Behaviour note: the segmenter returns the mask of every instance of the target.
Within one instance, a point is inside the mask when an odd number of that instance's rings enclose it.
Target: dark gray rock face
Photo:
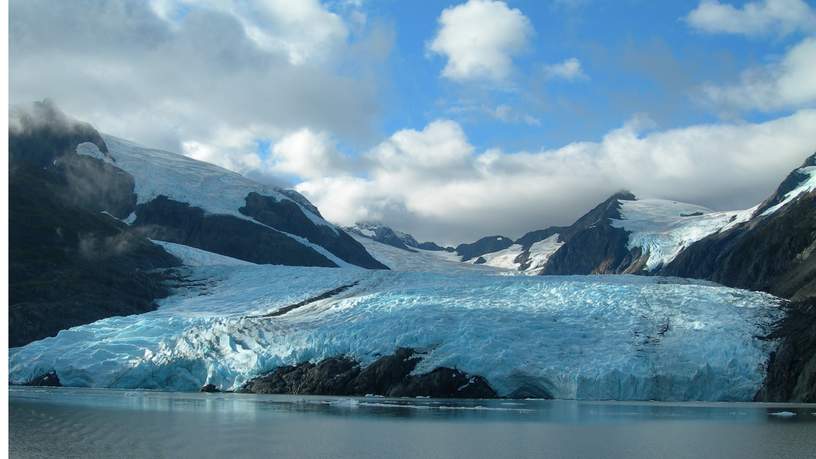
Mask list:
[[[433,251],[441,251],[452,252],[456,250],[451,247],[444,247],[437,244],[433,242],[427,241],[428,242],[423,242],[416,245],[416,248],[424,250]]]
[[[565,243],[550,258],[541,274],[548,275],[637,273],[643,269],[639,251],[627,249],[628,231],[611,226],[610,219],[620,219],[620,201],[637,199],[630,192],[619,192],[612,196],[568,227],[559,229],[559,240]]]
[[[485,254],[503,250],[513,245],[513,241],[509,238],[498,235],[484,237],[472,243],[459,244],[455,249],[455,251],[462,259],[462,261],[467,261]]]
[[[812,403],[816,402],[816,299],[788,304],[786,317],[778,323],[767,339],[780,339],[779,347],[771,354],[768,364],[767,374],[763,385],[755,397],[755,401],[778,402],[799,402]]]
[[[422,375],[410,375],[421,359],[412,349],[400,348],[392,355],[382,357],[363,369],[357,361],[344,357],[327,358],[316,364],[307,362],[294,366],[280,367],[267,374],[249,381],[238,391],[248,393],[334,395],[353,395],[360,396],[370,394],[397,397],[408,397],[425,396],[455,398],[496,398],[496,393],[483,378],[466,374],[458,370],[442,367]]]
[[[108,149],[100,134],[89,123],[84,123],[71,119],[54,106],[52,102],[46,101],[36,102],[29,107],[12,109],[9,127],[9,157],[11,165],[23,162],[39,168],[47,168],[51,166],[54,160],[65,155],[74,153],[78,144],[85,142],[90,142],[96,145],[103,154],[107,154]]]
[[[62,385],[56,372],[52,370],[44,374],[34,378],[23,385],[29,386],[50,387],[61,387]]]
[[[470,376],[458,370],[444,367],[439,367],[428,373],[407,377],[403,381],[390,389],[387,395],[391,397],[405,397],[426,396],[438,398],[497,398],[496,394],[483,377],[479,376]]]
[[[200,392],[207,393],[217,393],[222,392],[213,384],[205,384],[200,390]]]
[[[280,264],[294,266],[313,266],[336,267],[335,263],[316,251],[275,230],[233,216],[207,214],[201,209],[160,195],[152,201],[139,205],[136,210],[137,217],[132,226],[142,229],[149,238],[182,244],[208,251],[256,263]]]
[[[360,243],[341,230],[336,230],[327,226],[314,223],[304,213],[300,206],[294,202],[285,200],[278,201],[271,197],[265,196],[252,192],[245,197],[246,205],[238,210],[239,212],[273,228],[305,238],[311,242],[322,246],[341,259],[351,264],[370,269],[389,269],[372,257]]]
[[[99,134],[88,125],[73,122],[52,108],[36,106],[33,113],[23,113],[10,131],[9,216],[9,345],[15,347],[55,334],[60,330],[112,316],[139,313],[155,309],[154,300],[167,295],[169,291],[164,282],[177,275],[163,269],[180,265],[179,261],[136,231],[100,211],[123,214],[133,207],[133,179],[125,172],[96,158],[81,157],[75,153],[76,146],[83,142],[94,142],[104,153],[107,149]]]

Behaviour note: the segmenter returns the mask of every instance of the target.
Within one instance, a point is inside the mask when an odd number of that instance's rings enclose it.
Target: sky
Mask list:
[[[568,224],[614,192],[627,188],[639,196],[681,200],[721,210],[752,207],[767,196],[790,171],[816,150],[816,4],[802,0],[699,0],[660,2],[641,0],[464,1],[328,0],[200,0],[11,0],[10,5],[10,104],[22,104],[47,98],[75,118],[91,122],[102,132],[214,163],[263,182],[295,188],[315,203],[326,218],[344,226],[360,221],[381,222],[424,239],[453,244],[495,234],[516,238],[530,230]]]

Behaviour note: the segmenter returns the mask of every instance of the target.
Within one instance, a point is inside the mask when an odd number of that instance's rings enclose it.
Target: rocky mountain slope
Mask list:
[[[154,300],[169,293],[164,281],[179,276],[164,269],[180,265],[179,261],[150,240],[161,240],[183,244],[251,262],[301,266],[356,266],[364,268],[388,269],[345,232],[324,220],[314,206],[296,192],[265,186],[213,165],[168,152],[145,148],[124,140],[98,133],[91,125],[70,119],[47,101],[13,110],[10,125],[10,345],[17,346],[54,334],[59,330],[111,316],[145,312],[155,308]]]
[[[156,308],[154,300],[170,293],[163,282],[177,275],[160,269],[180,266],[180,261],[116,218],[127,215],[136,205],[132,177],[110,164],[98,159],[77,155],[74,150],[82,142],[95,144],[102,153],[107,150],[103,140],[90,125],[74,122],[46,105],[39,105],[30,113],[16,113],[10,133],[9,216],[9,344],[13,347],[56,334],[59,330],[111,316],[146,312]]]
[[[454,249],[440,246],[433,242],[419,242],[410,234],[395,230],[387,226],[378,223],[366,222],[362,222],[350,227],[344,228],[347,232],[368,238],[378,242],[410,252],[416,252],[417,250],[438,251],[451,251]]]
[[[515,241],[495,236],[484,238],[473,244],[463,244],[463,261],[476,259],[480,263],[547,275],[584,274],[656,274],[712,280],[729,286],[765,291],[787,298],[799,299],[816,294],[816,262],[813,257],[816,243],[816,154],[787,177],[771,197],[753,208],[734,211],[714,211],[698,205],[659,199],[639,199],[629,192],[616,193],[569,226],[533,231]],[[535,249],[548,240],[545,252]]]

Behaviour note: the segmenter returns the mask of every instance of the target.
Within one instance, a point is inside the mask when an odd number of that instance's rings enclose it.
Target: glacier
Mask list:
[[[629,232],[628,249],[641,248],[648,257],[645,266],[647,271],[653,271],[668,264],[690,245],[712,234],[727,230],[750,219],[758,207],[736,211],[714,211],[697,205],[661,199],[640,199],[636,200],[621,200],[621,219],[611,219],[612,227],[621,228]]]
[[[441,365],[484,376],[501,396],[523,387],[537,387],[560,399],[673,400],[750,400],[762,382],[766,361],[775,343],[758,339],[781,314],[777,297],[724,287],[708,282],[669,278],[627,276],[507,276],[498,271],[421,272],[255,265],[173,244],[163,245],[185,261],[189,282],[161,301],[158,310],[140,315],[106,318],[9,351],[10,382],[21,383],[53,369],[66,386],[194,390],[209,382],[223,389],[236,389],[247,380],[279,366],[343,355],[368,363],[401,347],[412,347],[426,354],[415,371],[421,374]],[[334,297],[315,301],[275,318],[263,315],[342,286],[351,286]]]

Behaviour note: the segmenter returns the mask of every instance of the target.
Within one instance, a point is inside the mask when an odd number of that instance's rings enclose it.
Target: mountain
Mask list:
[[[70,120],[47,104],[38,104],[28,113],[14,113],[9,137],[9,345],[13,347],[56,334],[60,330],[111,316],[141,313],[155,309],[155,300],[170,294],[165,282],[178,276],[167,269],[181,265],[179,260],[118,219],[132,210],[136,202],[132,177],[108,162],[76,154],[76,146],[81,143],[95,146],[103,157],[107,157],[107,148],[101,137],[90,125]]]
[[[816,179],[816,154],[807,159],[801,167],[795,170],[784,180],[775,193],[753,211],[751,218],[701,239],[684,250],[664,268],[660,270],[660,274],[708,279],[727,285],[742,288],[766,291],[782,297],[798,300],[816,295]]]
[[[433,242],[425,242],[419,243],[412,235],[395,230],[387,226],[378,223],[368,222],[360,222],[353,226],[344,228],[347,232],[359,235],[387,245],[411,252],[416,252],[416,249],[432,251],[452,251],[452,249],[442,247]]]
[[[180,261],[151,240],[174,242],[254,263],[323,267],[352,266],[373,269],[388,269],[370,255],[358,241],[322,218],[316,208],[297,192],[263,185],[216,166],[99,133],[91,125],[68,118],[49,102],[42,102],[12,111],[9,136],[10,197],[10,345],[16,346],[54,334],[62,329],[114,315],[139,313],[155,309],[155,300],[170,293],[166,284],[180,275],[166,269],[180,266]]]
[[[506,237],[499,235],[490,236],[484,237],[472,243],[464,243],[459,245],[455,248],[455,252],[461,257],[462,261],[467,261],[481,256],[485,254],[500,251],[508,248],[513,244],[512,240]]]

